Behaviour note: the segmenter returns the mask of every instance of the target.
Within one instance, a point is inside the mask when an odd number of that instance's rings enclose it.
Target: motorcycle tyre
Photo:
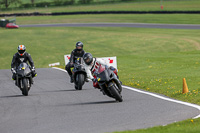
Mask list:
[[[84,74],[77,74],[76,78],[76,82],[75,89],[78,90],[82,90],[82,87],[84,83]]]
[[[82,89],[84,82],[84,76],[85,75],[81,74],[76,75],[78,76],[77,87],[78,90],[82,90]]]
[[[115,85],[113,85],[109,87],[110,93],[115,97],[116,101],[122,102],[123,100],[121,95],[117,90]]]
[[[26,78],[23,78],[22,81],[22,83],[24,87],[22,89],[22,93],[24,96],[28,96],[28,82]]]

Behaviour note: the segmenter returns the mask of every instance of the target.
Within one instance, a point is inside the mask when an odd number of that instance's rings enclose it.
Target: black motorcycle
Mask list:
[[[30,89],[32,82],[33,82],[31,70],[28,64],[26,63],[21,63],[18,67],[16,73],[16,84],[20,89],[21,90],[23,95],[26,96],[28,96],[28,92]]]
[[[87,75],[84,67],[83,58],[77,58],[75,61],[73,70],[72,71],[73,76],[74,80],[75,88],[77,90],[82,90],[82,86],[83,86],[86,80]]]
[[[109,66],[105,66],[101,65],[98,69],[99,70],[95,72],[95,76],[97,77],[97,81],[99,86],[100,87],[103,94],[113,98],[117,100],[116,101],[122,102],[123,100],[121,94],[122,88],[121,83],[114,72],[107,67]]]

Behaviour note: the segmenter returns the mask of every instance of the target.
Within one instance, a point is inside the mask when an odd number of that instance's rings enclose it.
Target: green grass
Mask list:
[[[2,29],[0,30],[1,44],[0,62],[4,62],[0,65],[0,69],[9,69],[12,56],[16,51],[17,46],[24,43],[27,47],[27,51],[31,53],[35,62],[36,68],[48,67],[48,64],[60,61],[63,66],[64,64],[64,54],[69,54],[74,47],[77,41],[83,41],[85,45],[84,49],[89,52],[98,57],[113,56],[117,56],[118,60],[119,74],[124,85],[132,86],[138,88],[166,95],[166,96],[193,103],[200,104],[200,96],[199,98],[200,84],[200,60],[199,62],[200,54],[200,30],[186,30],[164,29],[122,28],[76,28],[61,27],[57,28],[23,28],[16,30]],[[186,78],[190,92],[187,94],[181,94],[182,86],[182,78]]]
[[[117,56],[119,75],[121,81],[126,85],[165,95],[170,97],[188,102],[195,103],[200,105],[200,90],[199,86],[200,82],[200,60],[199,62],[200,54],[200,30],[186,30],[164,29],[153,29],[131,28],[75,28],[62,27],[58,28],[23,28],[15,30],[4,29],[0,29],[1,43],[0,47],[1,51],[0,56],[0,62],[2,62],[0,69],[10,69],[10,65],[12,58],[12,56],[16,51],[18,44],[25,44],[35,63],[36,68],[48,67],[48,64],[56,62],[61,62],[61,67],[64,68],[64,54],[69,54],[75,45],[75,42],[80,40],[84,42],[84,48],[87,52],[91,52],[95,57]],[[126,131],[121,133],[155,133],[160,132],[169,133],[173,132],[178,133],[198,133],[200,129],[199,125],[200,119],[196,119],[192,121],[188,120],[170,125],[151,128],[147,129],[132,131]],[[190,92],[187,94],[182,94],[182,78],[186,78]]]
[[[108,4],[89,5],[77,5],[69,6],[55,7],[39,8],[21,9],[10,9],[6,11],[1,11],[1,13],[16,13],[24,12],[22,13],[31,12],[64,12],[83,11],[159,11],[161,10],[160,5],[161,5],[160,1],[144,1],[140,0],[142,1],[130,2],[124,2]],[[195,11],[200,10],[200,1],[198,0],[167,0],[169,1],[163,0],[164,11],[165,10],[169,11],[173,10],[177,10],[180,11],[184,10]]]
[[[76,15],[56,16],[51,16],[25,17],[17,17],[16,20],[18,25],[25,24],[38,24],[57,23],[97,23],[95,22],[103,23],[107,22],[120,23],[156,23],[175,24],[200,24],[200,15],[194,14],[193,15],[189,14],[147,14],[143,15],[137,14],[131,14],[133,15],[128,14],[124,15],[120,14],[116,15],[112,14],[113,15]]]
[[[188,119],[190,120],[186,120],[182,122],[179,122],[165,126],[159,126],[151,128],[146,129],[142,129],[133,131],[115,132],[113,133],[199,133],[200,129],[199,122],[200,124],[200,119]]]
[[[16,51],[18,45],[23,44],[27,47],[27,51],[31,54],[37,68],[47,68],[49,63],[61,62],[61,67],[64,67],[64,54],[69,54],[74,47],[76,42],[80,40],[84,43],[84,48],[87,52],[91,52],[95,57],[117,56],[118,65],[120,80],[122,80],[123,84],[145,90],[158,93],[177,99],[192,103],[200,104],[200,70],[200,60],[200,30],[188,30],[166,29],[131,28],[85,28],[55,27],[53,28],[21,28],[16,30],[0,29],[0,63],[1,61],[0,69],[10,69],[10,65],[13,55]],[[17,24],[60,23],[79,23],[102,22],[111,22],[144,23],[194,24],[199,24],[200,20],[199,15],[181,15],[177,14],[171,15],[153,15],[149,14],[147,15],[89,15],[61,16],[21,17],[17,17]],[[196,119],[192,121],[188,120],[170,125],[135,131],[138,133],[170,132],[183,133],[193,132],[195,133],[200,131],[199,127],[200,119]],[[181,94],[182,89],[183,79],[185,77],[190,91],[188,94]],[[125,133],[132,133],[132,131],[128,132]]]

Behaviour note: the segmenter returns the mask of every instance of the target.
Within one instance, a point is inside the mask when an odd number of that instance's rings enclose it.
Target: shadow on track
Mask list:
[[[112,101],[101,101],[97,102],[99,101],[95,102],[91,102],[79,103],[65,104],[60,105],[62,104],[58,105],[56,106],[74,106],[79,105],[77,106],[84,105],[96,105],[100,104],[98,105],[102,104],[106,104],[115,103],[119,103],[114,100],[110,100]]]
[[[77,104],[80,105],[85,105],[98,104],[103,104],[114,103],[118,103],[114,100],[110,101],[105,101],[93,102],[89,102]]]
[[[80,91],[85,91],[87,89],[79,90],[72,89],[70,90],[58,90],[46,91],[42,91],[45,92],[69,92],[67,91],[71,92]]]
[[[0,96],[0,98],[12,98],[21,97],[25,97],[22,95],[12,95],[10,96]]]

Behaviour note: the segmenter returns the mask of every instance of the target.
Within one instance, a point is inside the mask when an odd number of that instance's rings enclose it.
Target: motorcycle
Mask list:
[[[79,57],[81,58],[78,58],[75,60],[74,67],[72,71],[73,76],[74,80],[75,89],[78,90],[82,90],[82,86],[83,86],[86,80],[87,75],[85,70],[83,62],[83,58]]]
[[[113,98],[117,100],[116,101],[122,102],[123,101],[121,93],[122,89],[121,83],[114,72],[107,67],[109,66],[105,66],[101,65],[100,66],[96,72],[95,71],[95,76],[96,76],[99,87],[103,94]]]
[[[28,93],[30,89],[31,85],[33,81],[30,67],[29,66],[27,63],[20,63],[20,64],[17,69],[16,74],[16,84],[20,89],[22,92],[22,93],[24,96],[28,96]]]

